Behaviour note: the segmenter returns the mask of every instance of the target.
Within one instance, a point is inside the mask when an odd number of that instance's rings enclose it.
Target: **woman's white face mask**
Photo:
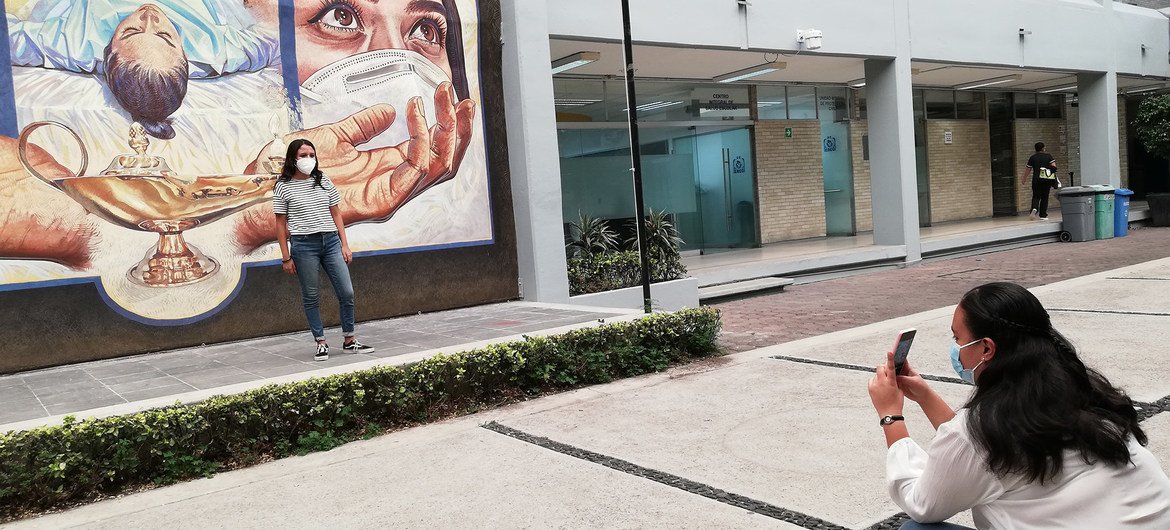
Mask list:
[[[355,113],[380,103],[392,104],[396,112],[395,122],[389,129],[358,148],[364,150],[400,145],[411,137],[407,126],[407,106],[412,97],[422,97],[428,127],[433,126],[435,121],[434,97],[439,84],[449,80],[444,72],[417,52],[399,49],[385,49],[367,52],[345,58],[324,67],[305,80],[301,87],[304,124],[306,128],[340,121]]]

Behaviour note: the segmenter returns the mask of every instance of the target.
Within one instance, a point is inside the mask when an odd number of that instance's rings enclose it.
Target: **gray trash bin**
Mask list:
[[[1096,190],[1089,187],[1077,186],[1079,187],[1064,187],[1058,191],[1058,197],[1060,201],[1062,218],[1062,231],[1060,235],[1061,241],[1083,242],[1096,239],[1095,228],[1095,219],[1094,198]]]

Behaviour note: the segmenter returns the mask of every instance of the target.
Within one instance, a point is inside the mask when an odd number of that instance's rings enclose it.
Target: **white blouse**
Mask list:
[[[1066,451],[1062,473],[1043,485],[1015,475],[999,478],[988,469],[982,452],[970,438],[966,424],[967,410],[962,408],[951,421],[939,426],[936,436],[926,452],[910,438],[899,440],[889,447],[887,455],[887,478],[890,497],[904,511],[918,522],[940,522],[970,508],[978,529],[1016,530],[1066,528],[1170,530],[1170,480],[1152,453],[1131,438],[1129,444],[1133,464],[1118,468],[1101,464],[1087,465],[1076,452]]]

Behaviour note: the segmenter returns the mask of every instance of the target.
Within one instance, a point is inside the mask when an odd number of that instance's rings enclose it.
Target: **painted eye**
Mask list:
[[[443,40],[443,30],[435,21],[427,19],[419,21],[410,32],[409,39],[418,40],[434,45],[441,44]]]
[[[319,23],[332,28],[348,30],[356,30],[360,28],[360,24],[356,13],[348,7],[340,6],[329,8],[317,18]]]

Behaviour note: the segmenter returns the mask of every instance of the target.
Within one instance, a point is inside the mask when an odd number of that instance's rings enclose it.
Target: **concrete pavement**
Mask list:
[[[919,371],[954,381],[947,355],[951,307],[943,307],[841,331],[726,356],[661,373],[543,398],[446,422],[406,430],[305,457],[296,457],[12,524],[13,528],[294,527],[335,526],[585,528],[681,527],[688,528],[886,528],[898,525],[898,509],[887,499],[884,486],[884,444],[865,390],[869,367],[880,361],[897,330],[914,325],[920,330],[911,358]],[[1164,468],[1170,469],[1170,379],[1165,376],[1165,346],[1170,340],[1170,258],[1036,287],[1035,291],[1087,361],[1146,405],[1144,427]],[[906,408],[912,436],[925,444],[933,434],[918,410]],[[940,381],[935,386],[957,407],[968,394],[970,386]],[[971,524],[965,513],[952,521]]]

